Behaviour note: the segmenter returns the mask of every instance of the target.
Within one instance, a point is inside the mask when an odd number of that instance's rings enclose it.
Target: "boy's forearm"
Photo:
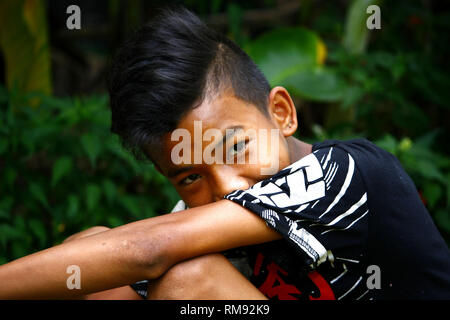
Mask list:
[[[87,237],[74,240],[27,256],[4,265],[0,267],[0,299],[7,299],[76,298],[91,293],[126,285],[145,278],[152,275],[152,265],[147,262],[159,260],[152,257],[153,250],[148,251],[148,257],[143,258],[142,248],[134,244],[139,235],[138,231],[131,235],[127,230],[140,229],[138,225],[133,224]],[[73,276],[79,276],[80,288],[70,288],[73,281]],[[151,240],[153,234],[158,234],[151,231],[156,228],[151,223],[148,227],[149,233],[146,238]],[[75,266],[76,270],[70,270],[69,266]]]
[[[263,220],[240,206],[229,201],[225,200],[209,205],[139,221],[90,236],[65,243],[0,266],[0,299],[59,298],[77,297],[85,294],[109,289],[129,284],[139,280],[156,278],[163,274],[169,267],[180,261],[212,252],[218,252],[236,247],[271,241],[280,238],[276,232],[268,228]],[[72,265],[79,266],[81,288],[70,290],[67,286],[67,279],[72,275],[67,273],[67,268]]]

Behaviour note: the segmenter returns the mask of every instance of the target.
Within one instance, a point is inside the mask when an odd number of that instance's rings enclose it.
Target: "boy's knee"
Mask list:
[[[226,262],[226,258],[220,254],[210,254],[178,263],[172,267],[163,275],[158,279],[149,283],[149,299],[194,299],[205,294],[214,288],[213,278],[210,273],[220,271],[220,264]]]
[[[208,275],[213,269],[214,271],[214,267],[220,265],[220,263],[226,262],[226,258],[221,254],[209,254],[202,256],[179,263],[172,267],[168,272],[169,277],[178,280],[185,280],[189,279],[189,281],[196,282],[203,280],[203,282]]]

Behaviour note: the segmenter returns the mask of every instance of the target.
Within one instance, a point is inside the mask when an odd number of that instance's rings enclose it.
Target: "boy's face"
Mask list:
[[[295,132],[297,124],[295,109],[287,92],[284,88],[278,87],[272,90],[270,96],[269,111],[270,117],[264,114],[256,107],[241,100],[230,94],[224,93],[212,101],[205,101],[182,118],[176,130],[167,135],[164,139],[162,154],[155,156],[156,163],[160,170],[172,183],[181,197],[190,208],[220,200],[227,194],[237,189],[246,189],[291,164],[290,152],[286,138]]]

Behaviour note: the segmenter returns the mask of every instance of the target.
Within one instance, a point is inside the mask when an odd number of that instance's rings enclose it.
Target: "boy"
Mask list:
[[[331,141],[310,145],[292,137],[298,125],[295,107],[287,91],[281,87],[270,88],[265,78],[245,53],[229,40],[211,31],[196,17],[184,8],[165,12],[152,24],[144,27],[129,40],[118,54],[111,75],[110,90],[113,132],[120,135],[125,145],[135,152],[146,155],[172,183],[189,209],[133,223],[110,230],[94,229],[77,235],[60,245],[0,266],[0,298],[65,298],[97,293],[89,297],[137,297],[128,285],[149,278],[148,291],[146,281],[132,285],[144,297],[182,299],[333,299],[450,298],[450,253],[417,194],[413,183],[393,156],[365,140]],[[249,282],[221,253],[238,247],[250,261],[252,272]],[[67,266],[76,265],[81,271],[81,288],[72,291],[67,288]],[[194,137],[190,144],[184,140]]]

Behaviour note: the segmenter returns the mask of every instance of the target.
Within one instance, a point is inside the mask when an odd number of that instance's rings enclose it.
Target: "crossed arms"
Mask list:
[[[228,200],[223,200],[195,208],[138,221],[103,232],[73,240],[13,261],[0,267],[0,299],[73,298],[87,294],[127,285],[143,279],[154,279],[159,277],[172,266],[180,261],[210,253],[221,252],[232,248],[267,242],[281,238],[280,234],[268,227],[262,219],[246,209]],[[67,275],[66,270],[69,265],[78,265],[81,271],[81,289],[69,290],[66,285]]]

